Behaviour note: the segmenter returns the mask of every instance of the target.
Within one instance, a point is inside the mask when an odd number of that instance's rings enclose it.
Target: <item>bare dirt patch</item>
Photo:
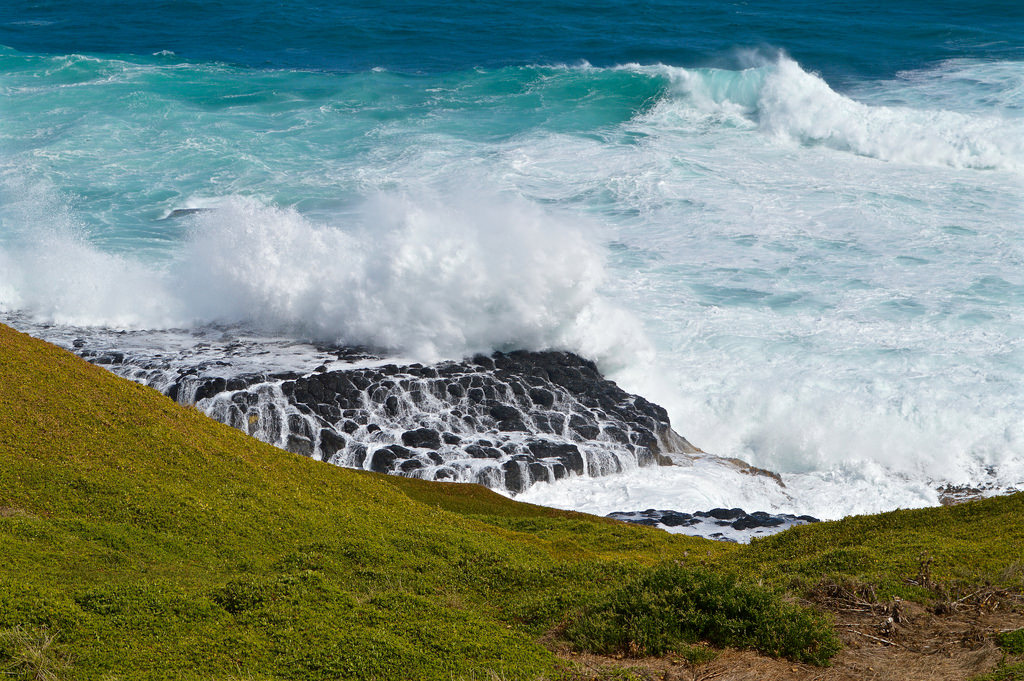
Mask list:
[[[0,506],[0,518],[23,517],[29,517],[31,514],[20,508],[12,506]]]

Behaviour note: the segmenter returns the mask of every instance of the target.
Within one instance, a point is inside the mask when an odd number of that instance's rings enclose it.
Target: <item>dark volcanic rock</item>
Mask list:
[[[506,404],[496,404],[489,409],[489,413],[496,421],[515,420],[519,420],[521,416],[520,410],[514,406]]]
[[[650,509],[634,512],[614,512],[607,516],[630,523],[666,528],[687,528],[684,533],[724,541],[748,541],[751,537],[769,534],[795,526],[820,521],[810,516],[796,516],[789,514],[772,514],[760,511],[748,514],[741,509],[727,509],[718,508],[708,511],[697,511],[692,514],[674,511]]]
[[[554,403],[554,393],[548,390],[541,388],[531,388],[529,391],[529,395],[534,404],[540,407],[551,408]]]
[[[420,461],[416,459],[409,459],[402,462],[399,467],[400,470],[407,473],[423,468],[424,464]]]
[[[325,428],[320,431],[320,446],[323,460],[328,461],[340,450],[346,448],[347,440],[335,431],[329,428]]]
[[[528,479],[524,479],[523,472],[519,461],[513,460],[505,463],[502,467],[504,474],[504,487],[511,492],[516,493],[523,491],[528,483]]]
[[[437,449],[441,448],[441,434],[434,430],[427,428],[420,428],[415,430],[405,432],[402,436],[402,442],[405,446],[410,447]]]
[[[585,468],[583,457],[576,445],[572,444],[538,440],[529,442],[527,446],[532,454],[539,459],[556,459],[568,470],[579,475],[583,475]]]
[[[250,369],[232,374],[228,362],[207,358],[190,366],[187,351],[174,364],[140,365],[132,355],[75,343],[76,349],[94,362],[105,361],[119,374],[156,386],[181,403],[194,404],[212,417],[263,440],[301,454],[348,466],[425,478],[478,482],[516,493],[537,482],[558,480],[568,475],[605,475],[633,466],[667,462],[666,451],[687,453],[696,450],[671,430],[665,410],[603,378],[593,363],[569,352],[509,352],[428,366],[360,362],[347,368],[343,362],[373,359],[364,349],[324,348],[305,373],[285,371],[258,373]],[[259,353],[257,343],[227,340],[223,357]]]
[[[294,453],[309,457],[313,455],[314,451],[314,446],[311,440],[300,435],[290,434],[287,440],[286,449]]]
[[[373,454],[371,462],[370,469],[376,472],[383,473],[389,472],[393,467],[397,461],[410,458],[411,452],[407,449],[398,445],[392,445],[379,449]]]
[[[739,508],[728,509],[720,508],[714,508],[707,512],[707,516],[720,520],[734,520],[744,515],[744,511]]]

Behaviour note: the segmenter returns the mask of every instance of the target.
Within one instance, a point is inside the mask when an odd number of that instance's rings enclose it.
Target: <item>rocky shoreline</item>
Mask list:
[[[630,394],[601,375],[594,363],[572,353],[515,351],[427,365],[388,358],[363,348],[319,347],[303,369],[274,370],[274,358],[267,358],[268,371],[252,371],[256,345],[226,337],[170,352],[149,352],[108,346],[85,334],[68,343],[75,354],[127,378],[154,387],[181,404],[195,406],[213,418],[296,454],[342,466],[430,480],[474,482],[514,496],[537,482],[552,482],[571,475],[604,476],[639,467],[684,463],[692,457],[706,455],[672,430],[666,410],[638,395]]]
[[[738,460],[708,455],[674,431],[665,409],[603,377],[593,362],[569,352],[498,352],[462,360],[423,364],[361,347],[319,346],[284,338],[270,338],[234,328],[128,332],[32,324],[16,317],[7,321],[122,376],[157,389],[183,405],[193,406],[215,419],[288,451],[336,465],[429,480],[478,483],[513,497],[534,485],[577,476],[603,477],[643,467],[712,464],[762,478],[786,495],[781,476]],[[670,531],[730,541],[744,541],[816,519],[804,516],[725,509],[686,511],[624,508],[610,516]],[[981,489],[947,487],[939,489],[943,505],[990,495]]]
[[[296,343],[275,344],[221,331],[170,347],[136,333],[82,334],[57,340],[83,358],[127,378],[154,387],[180,404],[194,406],[217,420],[291,452],[336,465],[429,480],[474,482],[513,496],[539,482],[552,482],[570,476],[606,476],[631,468],[691,464],[697,457],[712,459],[747,473],[765,476],[782,485],[777,475],[736,461],[707,455],[673,430],[666,410],[641,396],[628,393],[602,375],[593,362],[569,352],[501,352],[427,365],[395,359],[362,347],[309,346],[295,354]],[[650,510],[612,513],[619,520],[730,541],[743,541],[809,520],[762,513],[731,515],[725,523],[719,509],[689,513]]]
[[[512,497],[538,483],[553,482],[576,476],[603,477],[641,468],[714,464],[785,487],[778,475],[736,460],[708,455],[674,431],[665,409],[605,378],[592,361],[565,351],[515,351],[426,364],[361,347],[322,345],[257,334],[235,327],[207,327],[192,330],[126,331],[40,324],[13,313],[4,320],[27,333],[56,344],[113,373],[154,388],[183,405],[195,407],[212,418],[293,453],[335,465],[421,479],[478,483]],[[720,527],[709,525],[686,529],[689,534],[704,532],[722,537]],[[679,527],[649,522],[669,531],[681,531]],[[627,507],[622,519],[633,521]]]

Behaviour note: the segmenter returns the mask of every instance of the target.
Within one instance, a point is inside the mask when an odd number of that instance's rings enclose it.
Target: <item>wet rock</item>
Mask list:
[[[745,514],[744,513],[743,509],[737,508],[730,509],[718,508],[714,508],[707,512],[707,515],[718,520],[734,520]]]
[[[416,459],[411,459],[404,461],[400,464],[399,469],[403,472],[408,473],[420,469],[424,467],[423,463]]]
[[[314,452],[314,446],[311,440],[305,437],[293,434],[289,434],[286,445],[286,449],[293,453],[308,457],[312,456]]]
[[[122,364],[124,361],[124,354],[120,352],[107,352],[94,359],[92,359],[93,363],[103,365]]]
[[[194,398],[196,402],[212,397],[226,389],[226,380],[220,377],[216,377],[207,380],[200,384],[196,391]]]
[[[528,466],[531,483],[538,482],[545,482],[550,481],[551,477],[549,469],[541,463],[537,462],[531,462]]]
[[[668,510],[649,509],[642,511],[613,513],[608,516],[622,521],[652,526],[723,541],[746,541],[755,536],[762,536],[800,525],[819,521],[811,516],[796,516],[789,514],[773,514],[761,511],[748,514],[741,509],[726,509],[719,508],[708,511],[697,511],[691,514]]]
[[[489,413],[491,417],[498,421],[513,420],[519,420],[521,416],[520,411],[516,408],[512,406],[504,404],[496,404],[489,409]]]
[[[312,434],[307,420],[298,414],[290,414],[287,420],[287,426],[290,433],[309,439],[311,438]]]
[[[229,391],[235,391],[244,390],[248,385],[247,381],[241,378],[231,378],[226,381],[225,389]]]
[[[661,523],[669,527],[685,526],[685,525],[694,523],[693,516],[688,513],[678,513],[669,511],[662,514],[660,518]]]
[[[441,447],[441,434],[434,430],[427,428],[421,428],[405,432],[402,436],[402,442],[405,446],[410,447],[437,449]]]
[[[523,420],[517,418],[517,419],[504,420],[497,423],[498,430],[504,432],[528,432],[529,428]]]
[[[569,427],[582,438],[590,440],[597,438],[600,433],[600,428],[596,422],[578,414],[573,414],[570,418],[569,423]]]
[[[347,368],[339,363],[370,358],[364,349],[324,348],[312,368],[301,374],[293,371],[230,373],[230,364],[208,359],[191,367],[162,360],[145,365],[145,375],[131,367],[136,358],[82,345],[80,352],[112,363],[112,369],[142,382],[160,383],[160,389],[173,398],[198,403],[211,416],[265,440],[309,456],[318,448],[323,459],[384,472],[430,477],[481,482],[516,493],[539,480],[557,480],[571,474],[614,474],[628,460],[644,466],[671,462],[663,453],[688,451],[689,444],[671,430],[665,410],[601,377],[594,363],[567,352],[511,352],[434,365],[363,364]],[[237,341],[226,346],[224,357],[238,357],[251,350],[252,342]],[[715,518],[713,522],[734,523],[738,518]],[[663,525],[677,521],[666,515]]]
[[[370,470],[379,473],[387,473],[394,467],[394,463],[400,458],[392,449],[392,445],[376,451],[370,462]]]
[[[484,368],[485,369],[495,369],[495,363],[493,359],[484,355],[479,354],[473,357],[472,362],[476,365]]]
[[[504,474],[504,487],[511,492],[516,493],[522,492],[525,488],[527,482],[524,478],[521,466],[518,461],[513,460],[507,462],[501,467]]]
[[[349,454],[349,461],[348,465],[354,468],[360,469],[364,467],[367,455],[367,447],[360,443],[356,443],[348,450]]]
[[[340,450],[344,449],[348,441],[332,429],[325,428],[320,431],[320,447],[323,461],[328,461]]]
[[[503,453],[499,449],[492,447],[483,447],[479,445],[470,445],[464,448],[464,450],[471,458],[480,458],[500,459],[503,457]]]
[[[527,447],[534,456],[539,459],[554,459],[561,463],[567,470],[579,475],[583,475],[585,468],[585,463],[582,455],[577,446],[573,444],[553,442],[545,440],[535,440],[527,443]]]

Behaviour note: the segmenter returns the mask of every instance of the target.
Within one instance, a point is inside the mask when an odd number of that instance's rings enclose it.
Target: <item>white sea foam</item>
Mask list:
[[[98,249],[90,243],[85,229],[56,191],[45,182],[30,182],[14,171],[8,170],[3,174],[2,197],[0,204],[0,266],[0,310],[28,310],[37,317],[61,324],[80,325],[104,325],[128,328],[162,328],[181,320],[180,302],[171,298],[165,277],[149,265]]]
[[[837,519],[848,515],[880,512],[897,508],[911,508],[938,505],[937,491],[924,480],[897,476],[883,466],[873,462],[855,462],[826,473],[815,473],[784,476],[785,487],[770,478],[744,473],[728,464],[705,458],[691,466],[642,468],[629,470],[620,475],[597,478],[574,477],[551,483],[537,483],[516,498],[520,501],[602,515],[621,510],[663,509],[689,511],[740,507],[748,512],[759,511],[808,515],[824,520]]]
[[[516,143],[514,169],[518,183],[545,200],[571,201],[576,196],[601,196],[615,225],[611,274],[619,283],[611,292],[617,303],[637,310],[660,354],[657,365],[613,374],[622,385],[666,405],[678,430],[703,449],[802,478],[808,507],[770,508],[803,514],[839,498],[850,511],[933,502],[932,483],[989,484],[1007,489],[1024,482],[1024,437],[1018,416],[1024,405],[1024,363],[1019,340],[1024,329],[1020,275],[1024,205],[1015,137],[998,150],[1003,159],[990,164],[983,153],[958,157],[958,149],[993,149],[1000,135],[1021,128],[1014,112],[994,113],[969,82],[945,93],[957,110],[948,113],[930,92],[902,93],[904,79],[864,94],[864,102],[831,90],[822,80],[784,59],[744,71],[683,70],[665,67],[629,67],[673,82],[657,104],[623,127],[624,145],[554,134]],[[836,130],[850,132],[863,115],[880,125],[877,156],[830,141],[802,139],[798,100],[785,105],[781,93],[802,88],[813,106],[834,106]],[[906,132],[944,135],[937,156],[927,149],[894,163],[896,153],[916,153],[897,139]],[[972,66],[978,83],[1009,82],[1016,65]],[[654,500],[658,487],[628,478]],[[762,108],[775,119],[762,121]]]

